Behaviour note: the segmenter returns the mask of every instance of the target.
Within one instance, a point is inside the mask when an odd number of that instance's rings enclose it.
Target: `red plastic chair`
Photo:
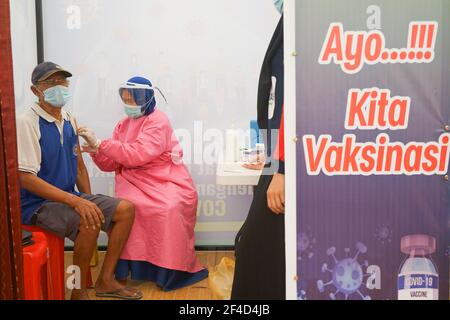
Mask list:
[[[44,230],[38,227],[34,226],[23,225],[22,227],[27,230],[31,232],[40,232],[44,234],[47,240],[49,251],[49,260],[52,273],[54,281],[53,282],[54,286],[53,291],[54,292],[53,299],[56,300],[65,300],[65,275],[64,252],[64,239],[59,237],[52,233]],[[92,287],[93,283],[90,268],[88,271],[88,287]]]
[[[47,241],[45,235],[39,232],[33,232],[33,238],[34,244],[29,246],[23,247],[24,284],[24,298],[27,300],[49,300],[54,299],[54,293],[53,289],[51,268],[48,256],[49,256],[49,251]]]

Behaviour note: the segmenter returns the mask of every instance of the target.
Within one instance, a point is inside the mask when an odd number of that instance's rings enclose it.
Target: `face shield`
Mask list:
[[[167,100],[158,87],[153,87],[149,85],[143,84],[137,84],[128,82],[119,88],[119,95],[125,105],[132,107],[141,107],[141,108],[145,107],[152,102],[155,98],[155,90],[158,91],[166,102],[167,104]]]

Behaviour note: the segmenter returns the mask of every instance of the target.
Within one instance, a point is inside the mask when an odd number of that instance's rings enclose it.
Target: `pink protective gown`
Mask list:
[[[116,197],[130,201],[136,206],[136,212],[135,221],[128,240],[121,255],[121,259],[128,260],[146,261],[160,267],[193,273],[204,269],[197,259],[195,253],[195,244],[194,229],[196,221],[196,213],[198,197],[190,174],[182,161],[182,150],[166,115],[158,109],[151,114],[137,119],[126,118],[119,122],[114,131],[112,139],[102,141],[97,154],[92,156],[93,160],[101,170],[109,172],[116,171]]]

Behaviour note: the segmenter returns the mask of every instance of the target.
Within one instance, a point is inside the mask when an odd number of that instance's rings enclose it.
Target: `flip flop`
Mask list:
[[[126,288],[125,286],[125,290],[130,291],[136,293],[140,295],[143,295],[142,292],[135,288],[127,286]]]
[[[97,293],[96,291],[96,295],[97,297],[108,298],[115,298],[127,300],[138,300],[142,299],[143,295],[140,291],[126,287],[124,288],[113,291],[104,293]],[[126,291],[133,292],[138,295],[134,296],[124,295],[124,294],[120,294],[121,292],[123,293],[123,291]]]

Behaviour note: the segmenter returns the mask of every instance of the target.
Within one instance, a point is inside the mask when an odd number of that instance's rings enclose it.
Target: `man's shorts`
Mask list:
[[[45,203],[37,210],[34,224],[39,227],[52,233],[53,233],[62,238],[66,237],[75,242],[79,230],[80,220],[80,216],[73,208],[66,204],[62,203],[48,201]],[[107,232],[110,230],[114,213],[121,199],[114,198],[103,195],[93,195],[81,194],[80,197],[96,204],[102,212],[106,222],[102,225],[101,230]]]

